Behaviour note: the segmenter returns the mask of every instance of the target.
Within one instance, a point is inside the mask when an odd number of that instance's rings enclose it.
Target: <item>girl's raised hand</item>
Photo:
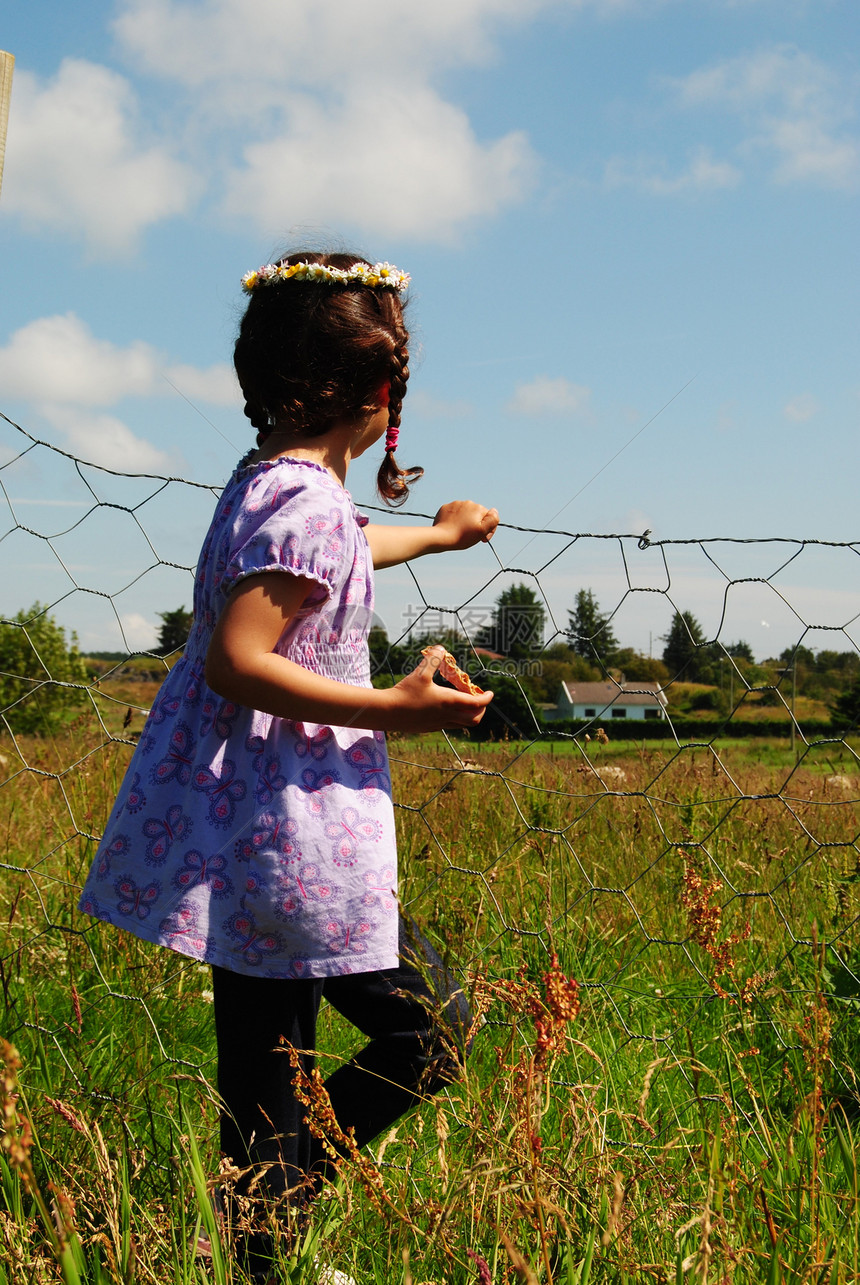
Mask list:
[[[490,541],[500,521],[498,511],[494,508],[489,509],[472,501],[454,501],[444,505],[438,510],[433,523],[434,532],[442,538],[442,548],[449,550],[467,549],[482,541]]]
[[[476,726],[481,720],[487,706],[493,698],[493,693],[488,691],[476,696],[465,694],[437,684],[433,680],[445,650],[441,647],[431,649],[429,655],[423,657],[414,670],[386,693],[391,699],[394,722],[385,724],[389,729],[415,733]]]

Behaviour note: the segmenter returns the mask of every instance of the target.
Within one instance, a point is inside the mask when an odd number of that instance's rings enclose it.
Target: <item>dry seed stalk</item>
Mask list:
[[[293,1087],[297,1099],[306,1109],[306,1118],[311,1134],[321,1142],[327,1154],[335,1161],[348,1158],[355,1167],[359,1180],[378,1212],[392,1205],[386,1192],[382,1176],[372,1159],[360,1152],[356,1144],[353,1130],[344,1131],[338,1122],[319,1070],[314,1067],[309,1074],[302,1067],[300,1051],[288,1044],[286,1049],[293,1072]]]

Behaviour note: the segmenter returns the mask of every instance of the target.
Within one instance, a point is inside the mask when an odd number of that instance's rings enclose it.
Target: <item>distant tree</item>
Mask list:
[[[815,674],[812,681],[805,686],[804,693],[819,699],[828,699],[835,693],[840,693],[852,685],[854,679],[860,676],[860,657],[856,651],[838,652],[827,648],[817,653],[815,660]]]
[[[569,612],[569,631],[572,649],[584,659],[606,665],[611,661],[614,654],[618,649],[618,641],[611,626],[609,614],[601,612],[594,594],[590,589],[577,592],[574,609]]]
[[[833,672],[852,675],[857,675],[860,670],[860,656],[856,650],[841,652],[825,649],[817,653],[815,662],[817,670],[826,673]]]
[[[815,653],[808,647],[801,645],[786,648],[780,653],[779,660],[782,666],[789,668],[793,665],[803,666],[809,669],[814,668],[816,663]]]
[[[668,682],[671,675],[663,661],[655,657],[648,657],[630,648],[621,648],[614,652],[612,658],[612,669],[622,674],[625,682],[632,683],[645,681],[663,683]]]
[[[80,703],[81,693],[78,686],[89,681],[86,666],[78,650],[77,636],[72,632],[67,638],[65,631],[38,601],[0,625],[0,712],[7,726],[15,733],[51,734],[60,726],[67,711]]]
[[[725,650],[727,656],[737,659],[744,659],[750,663],[754,663],[754,656],[750,644],[744,640],[740,640],[736,642],[726,645]]]
[[[477,644],[511,658],[522,659],[534,654],[542,649],[546,617],[545,609],[538,596],[527,584],[519,583],[502,592],[496,602],[491,625],[480,632],[476,640]]]
[[[835,673],[855,676],[860,670],[860,656],[857,651],[838,652],[833,650],[823,649],[816,654],[815,663],[816,670],[821,673]]]
[[[566,682],[580,683],[602,680],[603,672],[597,665],[589,663],[566,648],[560,649],[554,647],[550,649],[550,653],[542,653],[538,663],[538,672],[521,675],[521,682],[530,699],[538,703],[554,704],[557,700],[561,683]],[[566,658],[562,659],[557,655],[558,651],[567,652]],[[488,679],[488,685],[492,686],[492,682]]]
[[[693,682],[711,682],[712,676],[713,648],[707,644],[701,625],[690,611],[679,612],[675,611],[669,631],[663,638],[665,645],[662,657],[672,679]]]
[[[793,690],[797,694],[810,695],[815,691],[818,695],[821,689],[815,653],[808,647],[801,645],[783,649],[780,654],[776,672],[776,680],[784,694]]]
[[[840,728],[856,727],[860,721],[860,676],[858,676],[849,689],[840,694],[835,700],[832,707],[832,720],[835,725]]]
[[[158,614],[162,622],[156,649],[158,655],[165,656],[183,648],[187,641],[193,621],[193,614],[183,606],[177,609]]]

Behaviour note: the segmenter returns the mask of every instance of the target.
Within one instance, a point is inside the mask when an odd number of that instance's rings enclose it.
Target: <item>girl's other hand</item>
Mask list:
[[[476,696],[462,693],[435,683],[434,676],[444,655],[444,647],[431,648],[430,654],[424,657],[414,670],[388,691],[393,707],[395,722],[389,725],[391,729],[408,732],[428,732],[460,727],[475,727],[481,720],[487,706],[493,698],[493,693],[488,691]]]
[[[498,511],[494,508],[489,509],[472,501],[454,501],[442,506],[435,516],[433,525],[435,533],[442,538],[442,548],[449,550],[460,550],[469,548],[482,541],[490,541],[500,521]]]

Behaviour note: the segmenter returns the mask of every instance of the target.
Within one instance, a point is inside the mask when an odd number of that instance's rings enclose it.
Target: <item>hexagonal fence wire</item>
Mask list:
[[[401,899],[478,996],[489,1041],[515,1023],[495,983],[542,977],[554,955],[580,985],[582,1042],[554,1081],[560,1093],[587,1083],[600,1095],[607,1146],[632,1146],[629,1121],[642,1119],[642,1086],[667,1064],[696,1099],[703,1065],[716,1080],[724,1057],[785,1069],[823,1052],[831,1101],[856,1103],[856,1019],[860,990],[860,766],[857,725],[860,708],[860,545],[797,538],[652,540],[650,533],[603,535],[503,525],[494,540],[454,567],[445,558],[409,564],[376,617],[371,639],[375,683],[391,683],[410,670],[428,642],[442,641],[476,683],[497,693],[477,733],[389,738],[397,818]],[[155,1167],[170,1165],[152,1121],[154,1077],[214,1081],[208,971],[181,953],[155,950],[77,911],[77,895],[159,683],[182,647],[153,645],[153,620],[182,614],[193,588],[194,555],[219,488],[175,477],[125,474],[90,464],[7,423],[8,441],[0,468],[5,613],[0,621],[0,814],[6,838],[0,863],[7,896],[0,936],[3,1035],[40,1051],[59,1098],[78,1095],[97,1111],[122,1104],[125,1129]],[[676,1110],[634,1144],[655,1157],[683,1122]],[[802,1092],[786,1069],[786,1094]]]

